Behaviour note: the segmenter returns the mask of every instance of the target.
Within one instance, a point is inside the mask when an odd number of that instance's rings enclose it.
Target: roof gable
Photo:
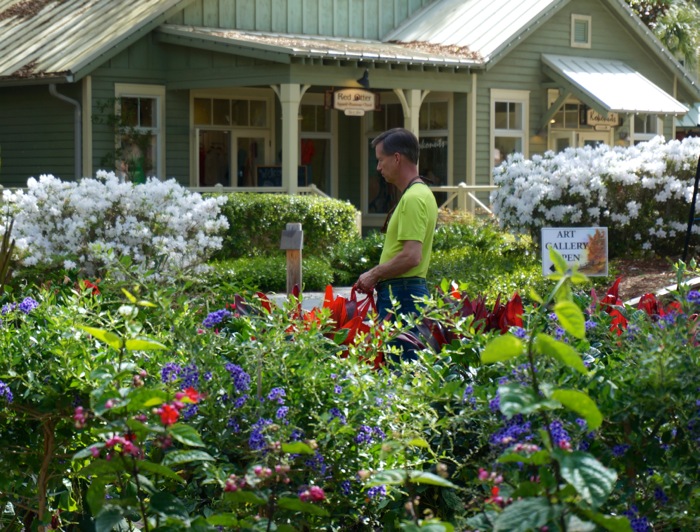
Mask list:
[[[0,35],[4,36],[0,43],[0,83],[36,82],[36,80],[55,81],[76,81],[138,39],[152,30],[192,0],[128,0],[124,1],[104,0],[0,0]]]

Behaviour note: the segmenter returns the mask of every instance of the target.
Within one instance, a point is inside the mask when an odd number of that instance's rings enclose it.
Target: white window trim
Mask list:
[[[634,145],[636,143],[650,140],[659,135],[663,135],[663,119],[658,115],[656,115],[656,132],[648,133],[640,133],[635,131],[634,124],[634,115],[628,115],[628,120],[630,124],[630,129],[628,141],[629,141],[630,145]]]
[[[489,151],[488,157],[489,161],[489,176],[490,184],[492,184],[494,163],[493,162],[493,155],[495,148],[495,137],[501,137],[520,138],[523,149],[523,157],[529,158],[529,111],[530,91],[524,90],[491,89],[490,94],[490,110],[489,114],[490,124]],[[514,134],[516,130],[495,129],[495,106],[496,102],[522,103],[523,113],[522,121],[523,127],[518,134]]]
[[[589,15],[571,14],[571,23],[570,46],[573,48],[577,48],[590,49],[592,46],[592,17]],[[587,25],[587,38],[585,43],[577,42],[575,38],[576,31],[575,30],[577,22],[585,22]]]
[[[157,103],[156,112],[156,119],[157,123],[156,132],[157,140],[156,138],[157,155],[155,163],[156,167],[155,175],[162,180],[166,174],[165,161],[165,148],[166,144],[165,139],[165,86],[157,85],[128,84],[120,83],[115,83],[115,98],[128,97],[138,97],[155,98]]]

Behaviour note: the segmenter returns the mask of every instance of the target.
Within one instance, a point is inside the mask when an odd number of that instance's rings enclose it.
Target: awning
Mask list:
[[[700,127],[700,103],[695,103],[690,109],[687,114],[681,117],[676,118],[676,127],[683,128],[690,128],[694,129]]]
[[[589,106],[599,111],[622,113],[648,113],[681,115],[688,112],[688,108],[648,79],[622,61],[543,54],[542,59],[546,74]]]

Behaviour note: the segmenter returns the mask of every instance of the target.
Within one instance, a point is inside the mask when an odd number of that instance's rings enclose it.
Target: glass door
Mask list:
[[[612,145],[612,131],[594,131],[586,132],[580,131],[578,134],[578,147],[590,146],[594,147],[600,144]]]
[[[245,187],[270,186],[281,186],[281,183],[275,183],[259,182],[258,175],[258,168],[265,165],[266,161],[266,146],[268,141],[265,136],[253,136],[235,135],[233,141],[233,149],[236,172],[235,180],[232,186]]]

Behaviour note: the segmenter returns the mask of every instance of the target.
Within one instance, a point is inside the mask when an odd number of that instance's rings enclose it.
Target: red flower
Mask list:
[[[166,426],[169,426],[173,424],[177,421],[179,417],[179,413],[178,409],[174,406],[169,404],[165,404],[160,408],[158,412],[160,416],[162,424]]]
[[[83,280],[79,282],[79,284],[83,290],[91,289],[92,291],[91,290],[92,295],[100,295],[100,291],[97,285],[100,281],[100,279],[96,279],[94,283],[88,280]]]

